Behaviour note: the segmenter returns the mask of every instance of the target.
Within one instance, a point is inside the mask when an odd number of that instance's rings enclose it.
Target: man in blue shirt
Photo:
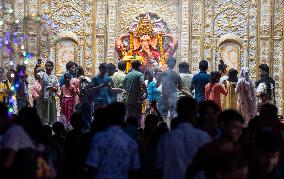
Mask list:
[[[91,84],[93,88],[94,92],[94,109],[97,109],[102,107],[106,107],[111,101],[111,87],[112,81],[110,77],[108,76],[107,71],[107,65],[106,63],[102,63],[99,67],[99,74],[95,76],[92,80]]]
[[[208,62],[204,60],[203,60],[199,63],[199,67],[200,71],[198,74],[194,75],[192,80],[191,89],[192,91],[195,90],[195,98],[198,103],[204,101],[205,97],[205,88],[206,84],[208,84],[210,80],[210,76],[211,75],[207,74],[208,66]]]
[[[74,62],[69,61],[66,65],[66,71],[60,78],[59,85],[60,83],[60,89],[64,84],[64,74],[68,73],[69,74],[71,75],[71,80],[74,76],[75,78],[75,69],[78,65]]]

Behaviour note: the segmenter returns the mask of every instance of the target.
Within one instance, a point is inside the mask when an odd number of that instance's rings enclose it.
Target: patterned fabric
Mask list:
[[[98,169],[97,179],[128,179],[128,172],[131,170],[136,170],[140,168],[140,164],[138,148],[136,142],[127,135],[120,127],[116,126],[111,126],[105,131],[96,134],[92,140],[90,151],[87,158],[86,164],[97,169]]]
[[[122,88],[124,80],[125,80],[126,74],[122,71],[119,70],[118,72],[115,72],[111,78],[113,82],[113,87],[116,88]]]
[[[179,95],[178,95],[179,97],[187,95],[191,95],[191,89],[190,91],[192,81],[193,75],[188,73],[183,73],[179,74],[179,75],[181,79],[181,85],[182,91],[179,91]]]
[[[197,74],[193,76],[192,83],[192,87],[194,87],[195,91],[195,97],[196,101],[200,103],[200,102],[204,101],[205,97],[205,88],[206,84],[208,84],[210,80],[210,75],[206,73],[208,72],[202,72],[202,71]]]
[[[158,145],[156,167],[163,171],[163,179],[178,179],[185,178],[186,170],[191,163],[196,153],[199,149],[201,147],[205,144],[209,143],[211,140],[210,136],[206,133],[198,129],[196,129],[189,123],[181,123],[171,132],[162,137]]]
[[[258,86],[262,83],[266,83],[267,80],[268,82],[268,79],[271,85],[271,96],[269,96],[269,103],[274,104],[276,104],[275,95],[275,87],[276,83],[275,85],[275,80],[272,78],[268,76],[266,77],[261,77],[261,79],[256,82],[255,83],[255,87],[258,88]]]
[[[40,92],[41,94],[42,87],[39,81],[37,79],[34,84],[32,86],[32,91],[31,89],[32,93],[32,96],[33,100],[37,100],[40,96]]]

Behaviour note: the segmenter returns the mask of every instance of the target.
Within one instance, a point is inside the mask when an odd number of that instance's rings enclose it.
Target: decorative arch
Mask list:
[[[68,31],[64,32],[62,32],[58,34],[52,43],[53,47],[55,51],[55,74],[58,76],[62,75],[66,69],[65,64],[69,61],[73,61],[79,64],[80,64],[80,61],[78,57],[79,56],[79,52],[80,40],[78,36],[75,33]]]
[[[52,43],[53,45],[57,45],[55,44],[63,40],[70,40],[72,41],[78,45],[80,45],[80,40],[78,36],[76,36],[78,35],[70,31],[65,31],[63,32],[62,32],[57,35]]]
[[[223,44],[228,43],[234,43],[238,44],[241,48],[242,50],[244,47],[243,42],[241,38],[238,35],[230,33],[228,34],[226,34],[220,37],[217,43],[217,45],[218,51],[219,49]]]
[[[221,58],[227,66],[227,70],[233,68],[239,71],[240,70],[241,62],[241,54],[244,48],[244,46],[242,40],[238,35],[232,34],[227,34],[220,37],[217,43],[217,48]]]

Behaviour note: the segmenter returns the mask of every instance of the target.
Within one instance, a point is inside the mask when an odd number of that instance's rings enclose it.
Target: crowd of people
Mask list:
[[[284,128],[275,105],[275,82],[269,75],[269,67],[265,64],[260,65],[260,80],[254,83],[250,76],[249,68],[242,67],[239,76],[237,70],[229,69],[227,73],[226,65],[221,61],[217,70],[208,74],[208,62],[204,60],[199,63],[200,72],[194,75],[190,72],[188,63],[183,62],[178,65],[179,74],[175,70],[176,62],[175,58],[169,58],[166,63],[168,69],[164,71],[157,69],[145,69],[139,61],[134,60],[131,65],[132,69],[127,74],[125,61],[120,61],[117,67],[113,64],[102,63],[99,67],[99,73],[91,79],[84,75],[84,69],[73,62],[67,62],[66,67],[67,71],[58,79],[52,72],[54,67],[53,62],[47,61],[44,68],[39,62],[34,69],[35,82],[31,87],[32,101],[29,97],[26,69],[25,65],[18,65],[16,71],[7,73],[9,78],[4,79],[4,69],[0,69],[1,91],[0,102],[0,176],[4,178],[26,179],[51,178],[100,178],[104,179],[113,178],[161,178],[170,179],[174,178],[259,179],[271,179],[284,178],[283,138]],[[13,114],[7,109],[12,95],[16,102]],[[60,100],[60,113],[58,118],[56,104],[56,95]],[[14,94],[10,89],[14,83],[16,87]],[[16,75],[11,79],[12,73]]]

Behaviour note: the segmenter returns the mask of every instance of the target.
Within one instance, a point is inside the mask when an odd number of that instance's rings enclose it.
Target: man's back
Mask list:
[[[109,103],[110,101],[110,91],[109,86],[111,85],[112,81],[110,77],[106,75],[105,76],[101,76],[97,75],[92,80],[91,85],[94,87],[100,86],[100,85],[104,84],[106,85],[102,87],[96,91],[95,90],[94,99],[95,105],[97,104],[101,104],[105,105]]]
[[[194,86],[195,92],[195,98],[197,102],[201,102],[204,101],[205,97],[205,88],[206,84],[208,84],[210,80],[210,75],[205,72],[202,71],[197,74],[193,76],[192,83],[193,88]]]
[[[162,86],[162,92],[167,95],[168,95],[175,93],[175,95],[177,91],[177,87],[179,87],[181,83],[181,81],[180,77],[176,72],[172,70],[168,70],[168,71],[162,73],[161,77],[162,79],[161,78]]]
[[[142,102],[142,97],[143,93],[142,89],[142,85],[144,81],[144,77],[142,73],[138,71],[134,70],[131,71],[131,72],[126,75],[124,83],[124,87],[126,91],[127,98],[127,102],[130,103]]]
[[[98,133],[92,140],[90,151],[88,156],[86,164],[94,168],[97,168],[98,170],[97,178],[115,178],[128,179],[128,172],[131,170],[136,170],[140,168],[140,163],[139,159],[138,148],[136,142],[127,135],[120,127],[116,126],[111,126],[106,131]]]
[[[201,147],[205,144],[210,142],[210,138],[208,134],[198,129],[196,129],[189,123],[181,123],[170,133],[163,136],[158,146],[157,168],[163,171],[163,178],[168,179],[185,178],[186,170],[192,161],[194,156],[200,147]]]

